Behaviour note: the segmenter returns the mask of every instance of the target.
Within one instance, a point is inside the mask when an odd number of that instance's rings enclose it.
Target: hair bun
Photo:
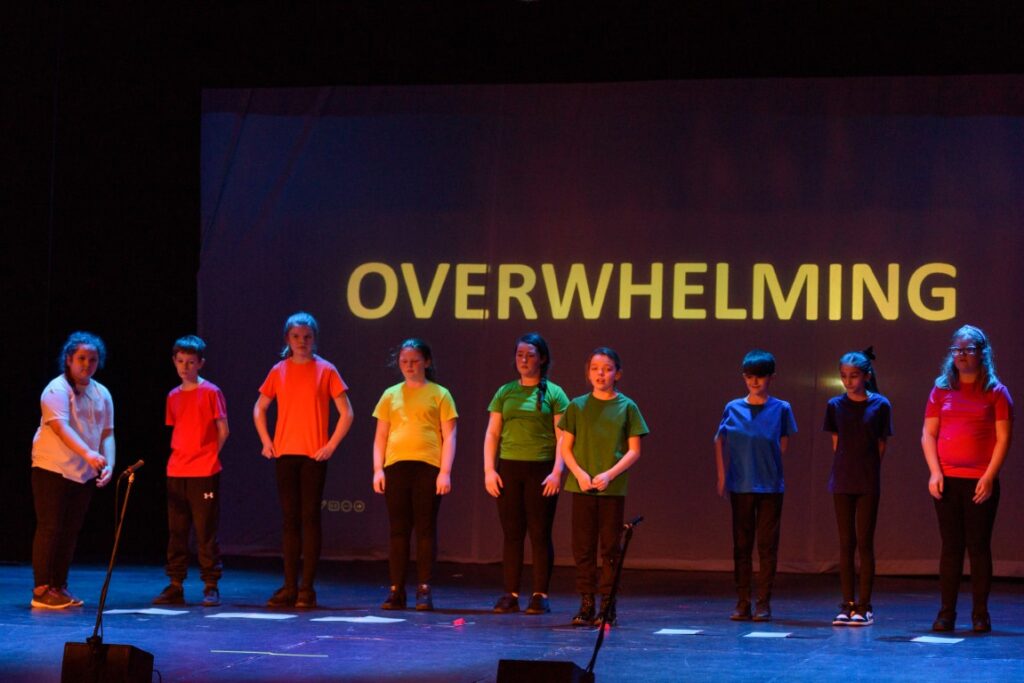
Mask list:
[[[868,359],[874,361],[876,357],[873,351],[873,346],[868,346],[870,347],[865,348],[862,352]]]

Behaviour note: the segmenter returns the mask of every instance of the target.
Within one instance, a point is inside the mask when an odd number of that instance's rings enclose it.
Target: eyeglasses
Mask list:
[[[956,356],[965,356],[967,355],[974,356],[978,354],[978,348],[974,346],[968,346],[966,347],[950,347],[949,351],[951,355]]]

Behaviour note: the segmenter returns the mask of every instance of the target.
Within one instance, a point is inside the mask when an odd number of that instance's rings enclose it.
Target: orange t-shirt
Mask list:
[[[278,455],[303,455],[311,457],[328,442],[329,405],[332,399],[346,392],[348,388],[334,365],[315,355],[312,361],[300,364],[288,359],[282,360],[273,367],[259,390],[262,395],[277,401],[277,417],[273,438],[274,448]]]

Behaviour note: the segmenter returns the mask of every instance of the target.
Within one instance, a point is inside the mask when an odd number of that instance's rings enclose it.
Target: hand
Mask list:
[[[584,471],[580,469],[579,473],[574,475],[576,478],[581,491],[586,492],[593,488],[592,482],[590,476]]]
[[[96,451],[90,449],[82,456],[92,468],[98,473],[100,473],[106,465],[106,461],[105,457]]]
[[[546,497],[556,496],[559,493],[561,484],[561,472],[557,473],[553,471],[543,480],[542,484],[543,488],[542,495]]]
[[[442,496],[448,494],[451,490],[451,480],[450,475],[442,472],[437,475],[436,484],[436,495]]]
[[[263,443],[261,453],[265,458],[270,459],[276,458],[277,456],[273,443],[268,441],[268,442]]]
[[[937,500],[942,500],[943,484],[944,479],[943,476],[940,472],[939,474],[932,474],[930,477],[928,486],[930,495]]]
[[[377,494],[385,494],[385,474],[383,470],[378,470],[374,472],[373,479],[373,489]]]
[[[490,495],[496,498],[500,496],[501,490],[503,487],[503,482],[496,470],[493,469],[485,471],[485,488]]]
[[[972,501],[976,504],[980,504],[992,496],[993,488],[993,479],[987,475],[985,475],[979,479],[975,489],[975,494]]]
[[[99,476],[97,480],[97,487],[104,487],[111,481],[112,477],[112,468],[108,466],[104,466],[100,471]]]
[[[607,472],[602,472],[592,477],[591,480],[592,486],[599,491],[605,491],[608,487],[612,480],[612,479]]]
[[[329,445],[325,445],[314,453],[313,458],[316,462],[321,462],[329,460],[332,456],[335,449]]]
[[[721,475],[717,475],[716,490],[719,497],[724,497],[725,489],[725,478]]]

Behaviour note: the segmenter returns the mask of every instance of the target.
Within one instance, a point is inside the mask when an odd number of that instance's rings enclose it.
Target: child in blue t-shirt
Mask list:
[[[743,359],[742,372],[748,391],[747,397],[730,401],[726,406],[714,441],[717,471],[717,492],[721,497],[728,489],[732,509],[734,556],[734,575],[738,597],[737,606],[729,618],[737,620],[770,621],[772,587],[776,571],[784,486],[782,455],[787,448],[789,435],[798,431],[790,404],[769,395],[768,391],[775,374],[775,358],[765,350],[751,350]],[[759,558],[759,572],[755,610],[751,610],[752,552],[756,536]],[[722,454],[727,451],[729,455],[728,472]]]

